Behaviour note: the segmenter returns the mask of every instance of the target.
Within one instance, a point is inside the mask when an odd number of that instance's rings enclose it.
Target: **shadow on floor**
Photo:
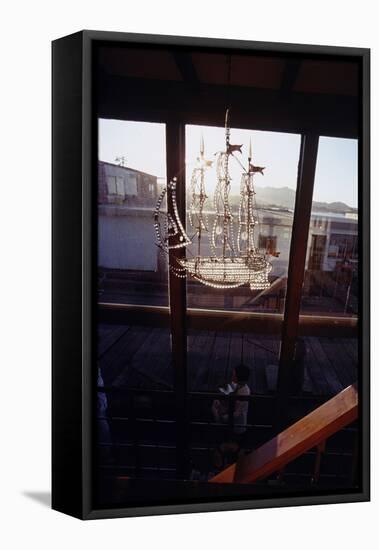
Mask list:
[[[22,494],[27,497],[44,506],[50,507],[51,505],[51,493],[46,491],[24,491]]]

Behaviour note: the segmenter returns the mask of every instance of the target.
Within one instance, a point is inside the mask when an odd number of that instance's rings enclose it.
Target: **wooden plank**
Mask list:
[[[231,466],[214,477],[209,481],[221,483],[229,482],[242,483],[251,483],[262,479],[279,470],[290,462],[324,441],[329,437],[357,419],[358,415],[358,392],[356,386],[352,385],[347,388],[291,426],[253,452],[246,455],[241,455],[236,464]]]
[[[98,328],[97,354],[99,360],[129,329],[129,326],[125,325],[99,325]]]
[[[170,337],[169,333],[167,329],[155,328],[148,336],[135,354],[131,363],[131,368],[144,375],[148,382],[145,387],[149,389],[154,389],[156,385],[172,388],[172,365],[171,360]]]
[[[307,338],[306,341],[309,348],[309,353],[313,353],[316,362],[319,366],[330,389],[330,393],[334,394],[340,392],[347,384],[343,384],[328,357],[325,353],[322,347],[318,338]]]
[[[356,365],[358,364],[358,342],[356,338],[341,338],[340,340],[342,345],[344,346],[346,350],[349,354]]]
[[[254,355],[256,374],[257,391],[266,394],[268,390],[266,371],[267,365],[272,364],[278,363],[277,356],[270,353],[259,344],[261,344],[266,348],[268,340],[266,339],[253,338],[254,346]],[[255,345],[257,342],[259,345]]]
[[[97,325],[97,329],[98,337],[101,336],[108,334],[111,330],[113,325],[112,325],[100,323]]]
[[[129,382],[128,386],[134,389],[146,389],[148,386],[149,381],[151,385],[151,379],[147,378],[143,373],[137,370],[130,365],[129,364],[128,375]]]
[[[268,363],[267,354],[262,348],[255,346],[251,344],[247,344],[247,352],[249,352],[249,345],[252,345],[254,366],[254,383],[251,390],[255,393],[266,394],[268,389],[267,385],[265,369]]]
[[[211,367],[211,360],[216,334],[210,331],[192,331],[188,333],[187,344],[188,349],[187,356],[187,365],[189,377],[189,383],[190,391],[200,391],[208,389],[209,371]]]
[[[312,369],[312,363],[306,356],[305,358],[305,363],[304,370],[307,374],[307,383],[309,388],[309,392],[315,395],[321,394],[321,390],[318,385],[317,383],[317,379],[315,376],[315,374]]]
[[[277,388],[277,384],[278,376],[279,365],[269,364],[267,364],[265,370],[267,387],[269,392],[275,392]]]
[[[358,368],[357,360],[353,358],[354,353],[349,350],[347,345],[340,339],[336,338],[337,339],[333,339],[333,345],[338,349],[337,355],[342,359],[343,357],[345,361],[348,366],[348,370],[350,375],[356,379],[357,375],[357,366]],[[354,352],[357,353],[357,348]]]
[[[131,358],[143,342],[146,336],[146,331],[144,330],[140,337],[134,337],[134,328],[130,327],[130,330],[125,333],[122,338],[116,341],[114,345],[107,350],[107,352],[103,354],[99,361],[99,363],[105,384],[110,385],[114,384],[115,379],[117,378],[129,363]]]
[[[253,335],[246,334],[247,346],[252,345],[252,359],[254,362],[255,376],[256,388],[253,389],[254,392],[265,393],[268,391],[267,376],[266,370],[268,365],[278,365],[278,354],[279,344],[277,340],[269,336]]]
[[[218,387],[222,386],[229,381],[225,379],[229,357],[229,352],[230,338],[229,334],[225,334],[221,333],[216,335],[208,367],[208,391],[217,391]]]
[[[230,363],[230,357],[232,341],[234,336],[234,343],[238,345],[238,339],[237,337],[237,342],[235,342],[236,338],[237,335],[236,335],[232,333],[226,333],[227,343],[227,347],[228,349],[226,361],[224,363],[224,367],[222,375],[222,380],[228,381],[231,380],[232,374],[232,369]],[[221,373],[220,371],[220,375],[221,377]]]
[[[147,359],[145,355],[146,349],[146,342],[150,343],[156,336],[153,329],[143,336],[143,334],[139,332],[134,333],[134,329],[128,344],[123,353],[124,361],[132,345],[134,347],[134,351],[129,360],[127,360],[123,370],[115,380],[113,385],[118,386],[132,388],[141,388],[141,379],[140,364]],[[136,337],[133,337],[135,333]]]
[[[191,391],[205,391],[208,387],[208,372],[214,343],[216,336],[215,332],[205,331],[200,331],[188,355],[188,362],[193,373],[193,379]]]
[[[309,369],[307,364],[305,362],[304,367],[304,378],[302,390],[305,393],[312,393],[312,382],[309,373]]]
[[[279,357],[280,347],[280,336],[279,334],[276,338],[271,335],[265,335],[262,339],[262,346],[266,347],[268,351],[268,353],[271,352],[271,355],[275,362]]]
[[[352,362],[350,358],[343,349],[335,346],[334,339],[322,338],[320,341],[321,345],[325,352],[331,363],[338,372],[341,381],[344,387],[356,381],[357,375],[356,369],[352,367]]]
[[[110,379],[108,383],[117,386],[130,386],[129,373],[129,368],[135,355],[153,330],[148,327],[130,327],[130,330],[119,340],[116,343],[102,358],[100,362],[100,366],[105,373],[109,372]]]
[[[243,362],[249,367],[250,371],[249,387],[252,393],[258,393],[262,391],[265,386],[264,373],[264,366],[266,362],[266,355],[264,351],[256,346],[254,339],[250,339],[248,334],[244,334],[243,351]]]
[[[308,367],[308,371],[312,381],[313,387],[313,393],[317,395],[331,395],[333,391],[325,377],[323,370],[320,365],[320,362],[318,358],[314,353],[309,341],[311,339],[306,337],[305,341],[307,349],[305,360]]]
[[[227,365],[227,371],[225,376],[225,380],[230,381],[231,379],[233,370],[240,364],[243,363],[250,367],[250,378],[248,382],[250,388],[253,387],[253,370],[249,362],[246,352],[246,342],[242,343],[242,335],[237,333],[230,333],[229,359]],[[244,353],[242,357],[242,347],[244,351]]]
[[[201,334],[197,331],[192,330],[188,330],[187,335],[187,361],[188,381],[188,385],[189,391],[194,391],[194,383],[196,376],[197,372],[196,365],[196,361],[191,360],[192,357],[196,348],[196,344]]]
[[[322,358],[324,363],[328,365],[329,369],[334,369],[338,377],[343,388],[347,387],[352,381],[347,382],[345,374],[334,361],[334,358],[336,354],[337,349],[325,349],[323,341],[325,339],[319,339],[319,352]]]
[[[227,468],[219,473],[208,481],[211,483],[233,483],[235,478],[236,468],[236,464],[232,464]]]

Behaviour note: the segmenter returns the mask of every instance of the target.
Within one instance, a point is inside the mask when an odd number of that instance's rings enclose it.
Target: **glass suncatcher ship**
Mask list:
[[[235,153],[241,153],[242,145],[230,144],[229,109],[225,116],[225,150],[217,153],[215,161],[205,159],[204,141],[201,137],[200,153],[191,178],[191,202],[188,214],[190,226],[195,232],[192,238],[188,236],[180,219],[176,199],[176,177],[169,182],[170,194],[165,187],[158,199],[154,215],[156,239],[156,244],[167,254],[169,250],[187,247],[195,241],[196,255],[186,258],[176,258],[177,265],[170,265],[170,270],[178,277],[190,276],[207,286],[222,289],[236,288],[248,283],[252,291],[270,288],[268,276],[273,266],[267,259],[268,251],[260,252],[255,243],[255,232],[258,222],[254,185],[254,175],[263,173],[265,167],[253,165],[251,141],[249,147],[248,166],[244,167]],[[240,188],[240,199],[237,224],[229,202],[231,183],[229,164],[232,158],[242,169]],[[209,199],[206,189],[206,173],[213,168],[215,163],[217,182],[213,198],[214,220],[211,228],[208,216],[205,209]],[[209,240],[211,255],[202,255],[202,247],[205,238]],[[166,194],[168,203],[166,212],[161,208]]]

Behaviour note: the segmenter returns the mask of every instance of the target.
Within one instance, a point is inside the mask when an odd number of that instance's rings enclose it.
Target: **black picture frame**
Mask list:
[[[370,375],[369,371],[370,341],[370,203],[370,53],[368,49],[167,36],[94,31],[86,30],[54,41],[52,45],[52,112],[53,248],[52,378],[52,505],[53,509],[84,519],[227,510],[365,501],[370,500]],[[332,58],[352,58],[360,63],[359,156],[360,313],[359,320],[361,366],[359,384],[360,395],[359,410],[362,480],[358,491],[329,494],[293,494],[259,495],[255,498],[221,495],[219,488],[211,487],[201,501],[190,482],[181,488],[183,497],[168,504],[142,503],[132,507],[95,508],[93,483],[93,416],[96,381],[91,367],[95,342],[96,250],[96,194],[93,182],[96,176],[97,140],[95,125],[94,51],[98,43],[134,44],[188,48],[212,48],[216,50],[268,52],[297,56],[324,56]],[[164,483],[159,486],[165,491]]]

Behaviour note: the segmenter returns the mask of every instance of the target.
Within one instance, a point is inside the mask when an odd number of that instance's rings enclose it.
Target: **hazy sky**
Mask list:
[[[114,162],[117,156],[126,156],[126,165],[162,178],[166,178],[165,153],[165,124],[131,122],[99,119],[99,160]],[[266,167],[264,176],[257,175],[255,181],[257,186],[285,187],[296,188],[297,167],[299,155],[300,135],[235,129],[231,128],[231,144],[243,144],[242,155],[236,154],[243,164],[246,165],[250,137],[252,142],[253,164]],[[328,202],[341,201],[353,207],[357,207],[357,140],[330,138],[321,138],[320,141],[314,193],[314,200]],[[186,126],[186,164],[187,178],[191,173],[198,155],[201,135],[204,139],[206,157],[211,160],[215,158],[214,153],[225,148],[225,134],[223,128],[192,126]],[[241,170],[235,160],[231,158],[230,169],[232,180],[232,193],[238,193]],[[210,192],[214,186],[215,177],[211,170],[208,180]]]

